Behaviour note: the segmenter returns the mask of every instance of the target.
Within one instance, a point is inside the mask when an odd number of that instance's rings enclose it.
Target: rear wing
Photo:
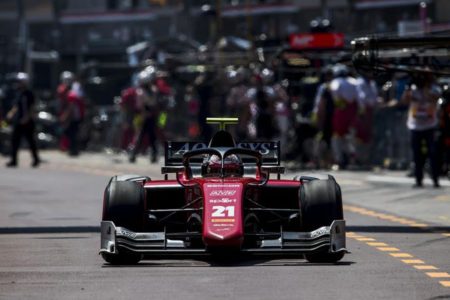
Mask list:
[[[254,150],[260,152],[262,156],[263,160],[263,165],[274,166],[279,166],[281,161],[280,160],[280,141],[257,141],[255,142],[240,142],[236,143],[236,147],[241,148]],[[165,144],[165,166],[181,166],[182,162],[183,154],[189,151],[194,150],[208,148],[208,144],[201,142],[179,142],[167,141]],[[244,163],[249,163],[252,161],[246,161],[246,158],[242,158]]]

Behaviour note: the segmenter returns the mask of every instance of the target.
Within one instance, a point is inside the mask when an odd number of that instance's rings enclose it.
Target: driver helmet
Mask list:
[[[228,176],[235,177],[243,175],[243,165],[241,161],[238,156],[232,154],[224,158],[223,172],[224,176]],[[219,156],[213,154],[209,157],[205,163],[205,175],[209,176],[216,175],[221,175],[221,161]]]

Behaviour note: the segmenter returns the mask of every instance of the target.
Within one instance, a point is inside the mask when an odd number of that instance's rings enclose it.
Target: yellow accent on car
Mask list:
[[[224,117],[207,117],[206,120],[207,124],[219,124],[219,129],[221,130],[225,130],[227,124],[228,125],[233,125],[238,124],[238,118]]]

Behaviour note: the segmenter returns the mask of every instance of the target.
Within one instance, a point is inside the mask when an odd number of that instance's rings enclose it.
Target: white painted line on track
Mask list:
[[[405,177],[378,175],[370,175],[366,177],[366,181],[372,182],[389,183],[398,184],[413,185],[416,179],[412,178]],[[432,179],[427,178],[425,179],[424,180],[424,184],[425,188],[428,186],[432,186],[433,184],[431,180]],[[446,180],[441,180],[440,183],[441,186],[450,187],[450,182]]]

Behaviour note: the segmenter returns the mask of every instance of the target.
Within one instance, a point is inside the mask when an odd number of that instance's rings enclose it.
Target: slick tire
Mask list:
[[[137,232],[143,231],[144,227],[145,191],[141,183],[137,183],[148,179],[144,177],[138,177],[134,175],[113,176],[105,191],[104,198],[103,221],[110,221],[114,222],[115,226],[122,227]],[[142,255],[118,248],[116,254],[102,253],[103,259],[108,263],[115,265],[129,265],[136,264],[142,259]]]
[[[110,221],[114,222],[115,226],[123,227],[136,232],[142,231],[144,225],[145,191],[141,184],[131,181],[117,181],[113,178],[105,190],[104,200],[103,221]]]
[[[343,211],[341,191],[339,186],[331,175],[329,178],[324,180],[311,180],[303,184],[299,190],[299,197],[302,220],[302,228],[306,231],[312,231],[324,226],[330,226],[334,220],[343,220]],[[305,258],[310,262],[319,263],[333,263],[338,261],[343,258],[344,252],[330,253],[328,249],[322,249],[313,253],[305,254]]]

